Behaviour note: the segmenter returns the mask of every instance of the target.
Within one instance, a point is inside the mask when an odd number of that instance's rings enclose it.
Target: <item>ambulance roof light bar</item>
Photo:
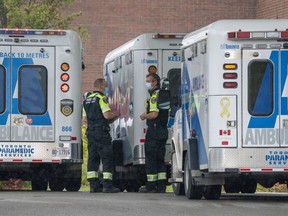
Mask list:
[[[63,35],[61,36],[66,35],[66,32],[61,30],[37,30],[19,29],[1,29],[0,32],[0,34],[5,35]]]
[[[284,31],[278,31],[276,28],[275,31],[241,31],[241,29],[237,30],[239,31],[233,32],[229,32],[227,33],[228,39],[233,40],[246,40],[265,39],[283,39],[288,40],[288,29],[287,29]]]
[[[160,33],[152,35],[152,38],[155,39],[174,39],[172,38],[177,39],[183,39],[185,35],[181,34],[173,34]]]

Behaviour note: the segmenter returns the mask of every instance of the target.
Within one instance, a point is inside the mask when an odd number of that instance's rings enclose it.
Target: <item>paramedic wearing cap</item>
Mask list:
[[[165,154],[165,147],[168,137],[168,131],[167,127],[168,117],[168,110],[157,109],[157,94],[159,90],[160,86],[160,77],[156,74],[148,74],[146,77],[146,86],[149,93],[150,97],[147,101],[146,113],[140,115],[141,120],[145,120],[148,127],[147,130],[145,140],[145,162],[147,179],[146,188],[141,188],[140,192],[154,193],[155,192],[161,193],[165,193],[166,189],[166,168],[164,160]]]
[[[88,125],[86,133],[88,140],[88,159],[87,174],[87,178],[90,183],[90,192],[93,193],[97,192],[101,192],[100,186],[100,182],[98,176],[98,171],[100,163],[100,159],[102,160],[103,168],[103,188],[102,192],[107,193],[115,193],[120,191],[119,189],[112,186],[112,175],[114,163],[113,160],[113,151],[111,139],[110,130],[109,124],[118,118],[119,114],[115,112],[111,112],[108,102],[108,98],[106,97],[104,93],[107,89],[107,82],[103,79],[97,79],[94,83],[95,91],[84,100],[83,105],[83,122],[87,121],[87,125]]]

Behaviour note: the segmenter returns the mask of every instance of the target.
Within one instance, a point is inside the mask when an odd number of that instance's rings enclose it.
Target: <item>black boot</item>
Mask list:
[[[147,189],[146,185],[145,187],[141,187],[139,191],[141,193],[156,193],[156,189]]]
[[[139,191],[141,192],[139,193],[155,193],[156,191],[156,182],[147,182],[145,187],[141,187]]]
[[[91,179],[90,182],[90,193],[94,193],[101,192],[100,184],[99,179]]]
[[[111,180],[104,180],[103,184],[103,188],[102,192],[105,193],[116,193],[120,192],[120,189],[118,188],[113,187],[112,182]]]
[[[159,193],[166,193],[166,180],[158,180],[157,183],[157,187],[156,192]]]

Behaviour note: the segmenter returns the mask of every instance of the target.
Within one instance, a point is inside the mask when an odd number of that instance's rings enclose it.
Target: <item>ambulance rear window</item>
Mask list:
[[[6,87],[5,82],[6,84],[5,79],[6,75],[5,73],[5,69],[1,64],[0,66],[0,114],[4,112],[5,110],[5,101],[6,103],[5,96],[5,91]]]
[[[181,80],[181,69],[174,69],[176,68],[169,70],[168,73],[167,77],[169,81],[169,89],[171,93],[171,96],[174,97],[178,97],[179,91]]]
[[[249,63],[248,69],[248,110],[251,115],[258,116],[267,116],[272,114],[274,108],[273,106],[274,102],[273,93],[273,64],[268,60],[256,60]]]
[[[18,77],[19,85],[19,89],[18,96],[19,100],[18,104],[20,113],[27,115],[40,115],[45,113],[47,109],[47,70],[44,66],[30,65],[22,66],[19,70],[19,79]]]
[[[170,114],[171,116],[175,116],[175,114],[178,109],[180,101],[179,99],[181,79],[181,69],[176,68],[172,68],[174,69],[169,70],[167,76],[167,77],[169,81],[169,89],[171,94],[171,98],[172,108]]]

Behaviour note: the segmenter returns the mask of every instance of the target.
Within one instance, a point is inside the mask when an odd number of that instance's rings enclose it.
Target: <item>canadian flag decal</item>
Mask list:
[[[231,130],[219,130],[219,135],[222,136],[230,136],[231,134]]]

